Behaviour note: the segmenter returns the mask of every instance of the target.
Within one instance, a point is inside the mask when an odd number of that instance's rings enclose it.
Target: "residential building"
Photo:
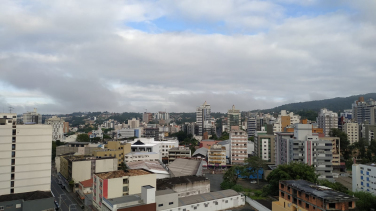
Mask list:
[[[37,110],[35,107],[34,110],[31,112],[27,112],[23,114],[23,123],[26,124],[34,123],[35,124],[42,124],[42,115],[38,113],[37,114]]]
[[[279,201],[272,202],[272,211],[294,211],[299,210],[303,211],[305,210],[309,211],[314,210],[327,211],[331,210],[340,211],[349,211],[356,210],[356,200],[358,199],[353,196],[340,192],[324,186],[320,186],[316,184],[303,180],[285,180],[279,182]]]
[[[371,125],[367,123],[369,122],[364,122],[366,123],[359,124],[360,138],[361,138],[365,139],[368,143],[369,145],[371,142],[371,140],[376,140],[376,136],[375,138],[376,132],[376,125]]]
[[[176,159],[168,165],[170,176],[172,177],[188,176],[192,175],[201,176],[202,174],[202,166],[203,164],[201,160],[185,159],[177,158],[179,159]]]
[[[52,129],[50,125],[32,124],[17,125],[17,113],[0,113],[0,195],[28,193],[36,191],[49,192],[51,184],[51,157],[52,147],[51,143]],[[11,198],[14,196],[20,200],[27,200],[20,194],[18,198],[14,195],[7,196]]]
[[[90,179],[82,181],[81,180],[78,184],[78,188],[77,192],[81,200],[85,200],[86,195],[88,195],[92,193],[93,185],[93,178],[90,178]]]
[[[224,141],[218,142],[218,144],[224,146],[226,149],[226,156],[227,162],[225,163],[229,163],[229,160],[231,156],[231,150],[230,148],[231,142],[230,140],[226,140]]]
[[[281,132],[285,131],[285,128],[292,125],[299,123],[300,123],[300,118],[302,118],[298,115],[296,115],[292,112],[287,111],[285,110],[281,110],[280,114],[278,116],[273,125],[273,132]],[[264,123],[260,126],[264,126],[264,124],[268,124],[268,123],[264,121]],[[257,128],[259,132],[260,130],[261,132],[261,128]]]
[[[159,133],[159,128],[149,127],[151,128],[146,128],[144,129],[145,133],[144,137],[149,138],[154,138],[154,140],[158,141],[160,140]]]
[[[353,164],[352,167],[352,192],[361,191],[369,192],[375,195],[376,195],[376,164],[374,163],[370,163],[366,164]]]
[[[323,129],[323,134],[324,132],[325,136],[329,136],[330,130],[333,129],[338,129],[338,114],[332,111],[330,111],[325,108],[324,108],[322,109],[321,109],[318,115],[317,120],[318,127]]]
[[[92,144],[89,142],[69,142],[64,145],[56,147],[56,157],[58,157],[61,155],[71,153],[79,155],[89,155],[93,154],[94,151],[101,149],[100,147],[99,149],[99,144]]]
[[[143,186],[149,186],[156,187],[156,176],[150,172],[144,170],[136,169],[130,169],[126,172],[122,170],[106,172],[102,173],[97,173],[93,175],[93,179],[94,183],[93,188],[93,204],[97,209],[102,210],[103,205],[105,200],[121,197],[127,195],[140,194]]]
[[[207,104],[206,100],[203,105],[199,106],[196,110],[196,123],[198,127],[198,131],[195,134],[199,136],[202,136],[205,131],[209,130],[205,124],[205,122],[210,120],[211,118],[210,114],[211,112],[211,108],[210,104]]]
[[[346,171],[346,167],[344,162],[341,163],[340,158],[340,138],[338,137],[321,137],[318,139],[325,141],[330,141],[332,144],[332,164],[333,170],[338,170],[342,172],[344,172]]]
[[[273,134],[268,134],[264,131],[257,131],[256,134],[254,141],[254,154],[259,157],[267,164],[275,164],[275,135]]]
[[[52,141],[54,141],[58,140],[63,141],[64,139],[64,120],[56,116],[52,116],[51,118],[46,120],[46,124],[52,126]]]
[[[162,142],[158,141],[154,141],[154,139],[152,138],[140,138],[138,139],[133,140],[135,141],[127,142],[132,144],[131,147],[132,152],[153,152],[158,154],[159,160],[163,161],[162,160]]]
[[[356,122],[360,124],[366,122],[367,120],[368,124],[375,125],[376,123],[376,101],[372,99],[370,99],[367,101],[364,100],[364,97],[360,97],[359,100],[355,101],[352,105],[352,119]]]
[[[169,155],[168,157],[169,163],[173,161],[178,158],[191,158],[191,151],[189,147],[181,146],[177,146],[179,147],[174,147],[169,149]]]
[[[69,124],[69,122],[64,122],[63,125],[63,132],[64,134],[69,132],[69,127],[70,129]]]
[[[226,147],[222,146],[224,145],[215,144],[209,148],[208,153],[208,167],[212,166],[213,167],[226,167]]]
[[[139,151],[135,151],[137,152],[132,152],[125,154],[124,158],[124,162],[126,163],[138,161],[161,161],[161,158],[159,153],[153,152]]]
[[[182,131],[186,133],[186,134],[190,134],[194,135],[195,133],[195,129],[196,123],[192,122],[193,123],[187,122],[186,121],[182,127]]]
[[[232,210],[234,208],[245,205],[245,196],[233,190],[229,189],[230,190],[225,190],[195,195],[183,197],[178,197],[178,193],[171,190],[162,190],[156,192],[156,202],[158,211],[187,211],[191,210],[204,211]]]
[[[160,161],[135,161],[133,162],[127,162],[126,164],[129,169],[142,169],[153,173],[156,175],[156,179],[170,178],[168,171]]]
[[[117,138],[120,139],[134,137],[136,137],[135,133],[135,129],[127,128],[122,128],[118,130],[117,131]]]
[[[144,112],[143,115],[143,119],[142,117],[143,122],[148,123],[153,119],[153,117],[152,113]]]
[[[339,140],[334,137],[327,137],[327,140],[320,138],[318,134],[312,134],[312,126],[309,124],[294,124],[294,133],[288,133],[284,132],[280,133],[276,133],[276,158],[277,164],[287,164],[294,161],[298,162],[302,162],[307,164],[312,165],[316,168],[316,172],[320,175],[319,178],[332,178],[333,164],[333,151],[338,152],[336,151],[340,149]],[[335,156],[337,161],[339,161],[339,154]],[[333,143],[337,144],[334,147]],[[337,143],[337,139],[338,141],[338,146]]]
[[[89,134],[90,139],[98,138],[103,139],[103,132],[101,128],[99,126],[97,130],[92,130],[90,136]]]
[[[254,137],[255,134],[257,130],[257,122],[255,117],[248,117],[247,124],[247,129],[248,137]]]
[[[140,121],[138,119],[134,118],[130,119],[132,120],[128,120],[128,126],[132,129],[141,127],[140,126]]]
[[[203,147],[208,149],[215,144],[219,142],[221,142],[221,140],[205,139],[206,140],[201,140],[199,144],[200,149],[202,147]]]
[[[103,198],[102,210],[111,211],[156,211],[156,205],[155,200],[157,196],[156,197],[156,192],[154,187],[147,185],[141,187],[141,194],[126,195],[124,196],[109,199]]]
[[[340,113],[340,117],[343,117],[350,120],[352,119],[352,114],[353,116],[352,111],[352,109],[345,109],[344,111]]]
[[[179,177],[168,178],[162,179],[158,179],[157,182],[157,191],[170,189],[178,193],[178,197],[184,197],[201,194],[210,192],[210,183],[209,179],[203,176],[181,176]]]
[[[239,126],[240,129],[241,127],[241,114],[240,110],[235,109],[235,107],[233,104],[232,109],[228,110],[227,117],[228,117],[227,120],[227,125],[231,128],[233,126]]]
[[[93,173],[98,173],[112,171],[116,171],[118,168],[118,159],[113,157],[97,157],[90,155],[78,155],[76,156],[72,155],[60,156],[60,169],[59,174],[63,180],[63,184],[67,187],[70,181],[74,181],[75,184],[78,184],[78,182],[87,180],[93,177]]]
[[[248,140],[248,136],[245,131],[239,130],[231,130],[230,133],[230,140],[231,142],[230,146],[231,154],[230,161],[231,159],[231,164],[237,164],[244,163],[244,159],[248,157],[248,151],[247,153],[248,148],[247,146]]]
[[[347,134],[348,139],[350,143],[351,144],[352,144],[359,141],[359,127],[358,123],[354,123],[346,122],[343,127],[343,131]]]
[[[167,124],[170,119],[169,114],[169,113],[161,111],[158,112],[154,114],[154,119],[157,120],[165,120],[165,121]]]
[[[129,143],[122,144],[120,141],[108,141],[108,142],[104,147],[106,148],[102,149],[99,149],[93,152],[93,156],[100,157],[108,157],[106,156],[114,157],[118,159],[118,169],[120,169],[122,164],[124,161],[124,156],[129,153],[131,152],[131,144]]]

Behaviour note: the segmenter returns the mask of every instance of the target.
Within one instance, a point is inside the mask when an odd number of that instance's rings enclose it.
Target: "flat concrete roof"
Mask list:
[[[128,195],[116,198],[109,199],[105,199],[113,205],[118,204],[127,203],[137,201],[141,201],[141,199],[140,194],[136,194],[132,195]],[[144,203],[139,203],[142,204]]]
[[[160,190],[156,191],[156,196],[165,195],[169,194],[176,193],[176,192],[170,189],[166,189],[164,190]]]
[[[30,192],[11,194],[1,195],[0,198],[0,202],[12,201],[17,200],[23,200],[25,201],[34,200],[48,198],[52,198],[53,196],[51,193],[51,191],[32,191],[34,192]]]
[[[208,178],[207,178],[203,176],[199,176],[191,175],[192,176],[187,176],[175,177],[159,179],[157,181],[157,190],[163,190],[172,189],[174,185],[181,184],[187,184],[199,181],[208,181]]]
[[[179,206],[183,206],[193,204],[205,202],[209,201],[216,200],[233,196],[237,196],[240,195],[240,194],[233,190],[229,189],[227,190],[225,190],[207,193],[190,196],[179,198]]]

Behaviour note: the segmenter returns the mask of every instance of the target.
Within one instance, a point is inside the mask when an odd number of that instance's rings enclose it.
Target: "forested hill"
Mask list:
[[[280,112],[280,110],[296,111],[307,110],[318,111],[322,108],[326,108],[333,111],[337,112],[342,111],[345,109],[351,109],[352,103],[357,100],[360,96],[364,96],[365,101],[371,99],[369,98],[376,99],[376,93],[367,93],[369,94],[357,95],[342,98],[340,97],[330,99],[311,101],[287,104],[270,109],[259,110],[264,113],[271,112]]]

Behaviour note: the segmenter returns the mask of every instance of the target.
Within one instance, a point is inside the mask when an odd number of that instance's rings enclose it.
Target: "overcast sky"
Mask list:
[[[225,111],[233,105],[242,110],[269,108],[286,103],[348,96],[376,91],[376,0],[370,0],[227,0],[157,0],[153,1],[133,0],[80,0],[26,1],[2,0],[0,8],[0,106],[6,110],[10,104],[18,114],[37,107],[40,113],[70,113],[76,111],[112,111],[116,112],[135,111],[141,112],[146,111],[193,112],[198,105],[203,104],[205,100],[212,105],[212,111]]]

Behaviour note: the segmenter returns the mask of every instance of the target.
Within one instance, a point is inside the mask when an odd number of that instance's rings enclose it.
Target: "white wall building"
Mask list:
[[[293,125],[300,122],[301,117],[299,115],[295,115],[293,112],[289,112],[285,110],[281,110],[281,112],[278,116],[278,117],[274,122],[273,128],[273,132],[282,132],[283,128],[290,125]],[[271,117],[269,118],[264,118],[270,120],[271,118]],[[270,124],[267,122],[263,122],[268,124]],[[262,124],[260,127],[263,126]],[[258,129],[260,129],[259,127]]]
[[[363,191],[372,193],[376,195],[376,166],[375,162],[370,164],[353,164],[352,169],[352,190],[353,192],[358,191]]]
[[[325,136],[329,136],[330,131],[333,127],[334,128],[338,129],[338,114],[332,111],[330,111],[325,108],[321,109],[318,115],[317,120],[318,127],[323,129],[323,134],[324,132]]]
[[[24,124],[29,123],[42,124],[42,115],[37,113],[37,109],[35,107],[34,110],[32,112],[28,112],[23,114],[23,122]]]
[[[202,136],[205,131],[210,129],[212,128],[206,128],[205,122],[210,120],[211,118],[210,114],[211,112],[211,108],[210,104],[207,104],[206,100],[203,105],[199,106],[196,110],[196,123],[198,127],[198,133],[194,135]]]
[[[52,147],[51,142],[52,130],[51,126],[38,124],[22,125],[16,125],[17,119],[17,114],[13,113],[1,113],[0,116],[0,195],[15,193],[20,193],[36,191],[50,191],[51,181],[51,155]]]
[[[138,119],[134,118],[130,119],[132,120],[128,120],[128,126],[131,128],[139,128],[140,124],[140,121]]]
[[[56,116],[53,116],[53,117],[47,120],[46,119],[46,124],[52,126],[52,141],[54,141],[58,140],[63,141],[64,139],[64,130],[63,132],[64,126],[64,120]]]
[[[144,161],[158,161],[158,160],[162,161],[160,157],[160,154],[155,152],[147,152],[144,151],[140,152],[131,152],[124,155],[124,162],[129,163],[127,162]]]
[[[343,127],[343,131],[347,134],[350,144],[352,144],[359,141],[359,127],[358,123],[353,123],[347,122]]]
[[[161,154],[161,157],[168,157],[169,148],[170,149],[174,147],[178,147],[179,145],[179,141],[176,139],[171,139],[159,141],[155,141],[154,138],[138,138],[131,142],[128,143],[134,144],[138,141],[139,141],[145,144],[150,144],[150,146],[157,146],[152,148],[152,152],[156,152]],[[132,152],[133,150],[138,148],[136,146],[132,146]],[[143,149],[143,147],[138,147],[139,149]]]
[[[248,141],[248,136],[246,132],[242,130],[231,130],[230,133],[230,150],[231,155],[230,159],[232,164],[237,164],[244,163],[244,159],[248,157],[248,145],[247,147]]]

